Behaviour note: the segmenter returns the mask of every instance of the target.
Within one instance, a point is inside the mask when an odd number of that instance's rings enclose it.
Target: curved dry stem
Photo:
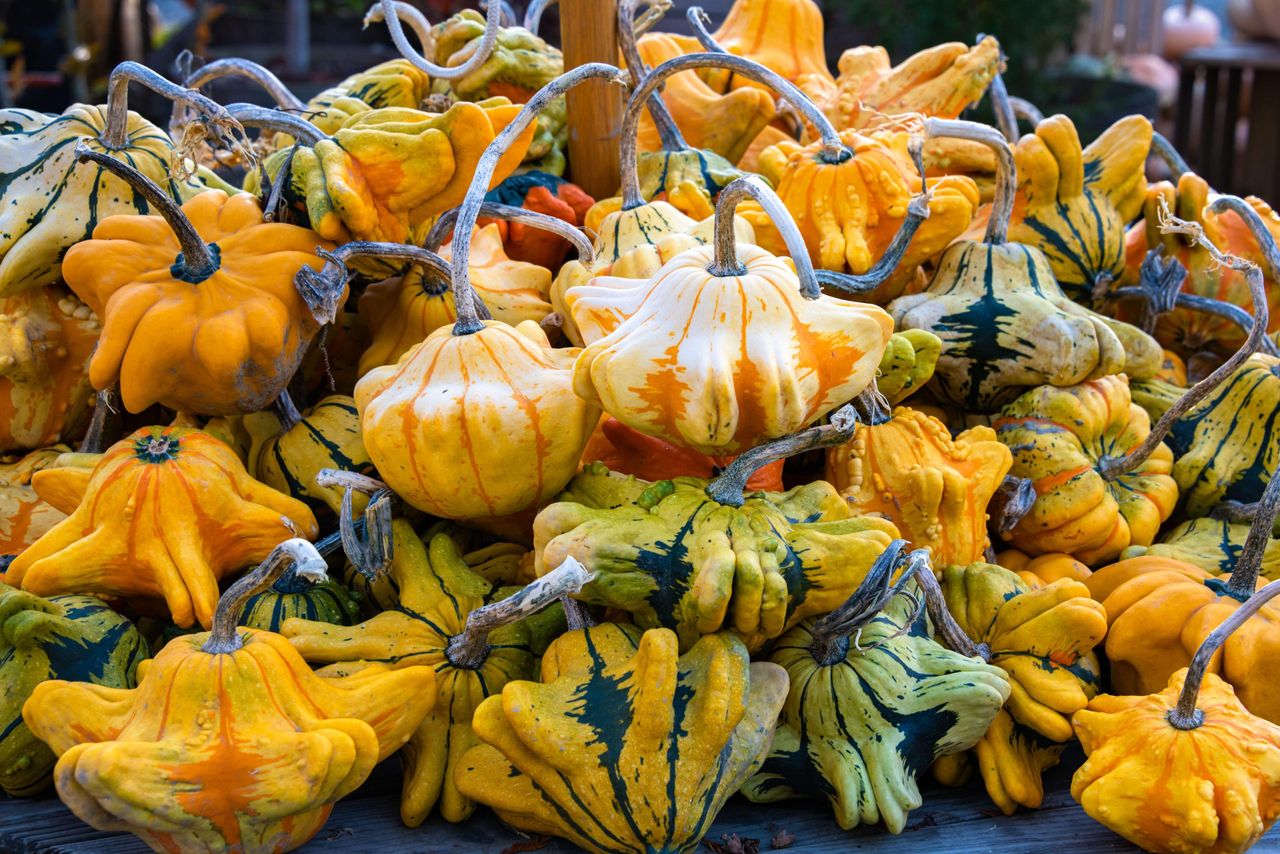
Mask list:
[[[809,650],[814,659],[823,666],[832,666],[844,660],[848,653],[850,637],[877,616],[895,596],[902,592],[911,579],[924,575],[933,576],[927,549],[920,549],[907,553],[907,540],[899,539],[893,541],[875,561],[866,576],[852,595],[840,606],[814,623],[811,631],[812,637]],[[915,621],[914,617],[906,622],[903,630],[908,632]]]
[[[1240,598],[1253,595],[1265,552],[1270,540],[1280,506],[1280,477],[1272,476],[1258,502],[1252,506],[1252,518],[1248,535],[1234,566],[1226,588]]]
[[[371,580],[379,577],[389,570],[394,553],[392,525],[392,512],[395,496],[389,488],[379,480],[356,472],[323,468],[316,476],[316,484],[324,488],[339,487],[345,489],[339,516],[339,540],[348,559],[363,576]],[[370,498],[361,520],[354,519],[353,497],[355,492],[367,494]],[[327,538],[317,545],[323,554],[330,546],[331,538]]]
[[[483,665],[490,650],[487,641],[489,634],[497,628],[528,617],[562,598],[566,599],[594,579],[595,575],[573,557],[568,557],[560,566],[532,582],[510,597],[471,611],[467,618],[463,632],[451,638],[445,652],[446,659],[455,667],[474,670]]]
[[[81,453],[99,454],[104,452],[121,437],[123,424],[121,413],[113,407],[112,400],[119,396],[118,383],[106,389],[96,392],[94,410],[85,435],[77,450]]]
[[[458,212],[455,232],[461,238],[455,238],[452,249],[451,276],[457,307],[457,320],[453,329],[455,335],[475,334],[484,325],[474,311],[474,290],[470,281],[469,260],[472,236],[487,192],[500,159],[548,105],[579,84],[592,79],[625,85],[629,78],[626,72],[608,64],[590,63],[566,72],[539,90],[483,152],[478,160],[471,184]]]
[[[1273,235],[1254,208],[1238,196],[1230,195],[1221,195],[1208,205],[1211,212],[1219,215],[1228,211],[1233,212],[1242,219],[1258,246],[1273,281],[1280,281],[1280,250]]]
[[[245,103],[234,103],[228,105],[226,109],[233,118],[244,127],[289,134],[306,145],[315,145],[327,136],[313,124],[300,116],[282,112],[276,109]]]
[[[853,152],[844,145],[837,132],[823,113],[799,88],[771,70],[744,57],[721,53],[698,53],[679,56],[666,61],[651,71],[633,92],[626,106],[620,132],[623,209],[631,209],[643,204],[637,169],[637,133],[640,114],[650,98],[668,77],[681,72],[705,67],[726,68],[746,78],[770,87],[787,99],[818,129],[821,140],[820,159],[827,163],[841,163],[853,156]]]
[[[1037,498],[1037,493],[1031,479],[1010,475],[1006,475],[992,497],[988,507],[991,523],[995,525],[998,531],[1008,534],[1030,512]]]
[[[739,203],[748,198],[755,200],[767,214],[782,237],[795,266],[801,293],[806,299],[817,299],[821,293],[807,248],[793,218],[785,205],[769,185],[761,177],[751,175],[736,178],[721,190],[716,203],[714,226],[714,258],[707,271],[717,277],[742,276],[748,271],[736,258],[735,211]]]
[[[1159,158],[1169,170],[1175,183],[1183,174],[1191,171],[1190,166],[1169,140],[1161,133],[1153,131],[1151,146],[1151,153]]]
[[[896,271],[917,231],[930,214],[930,195],[923,160],[923,139],[914,136],[909,140],[908,148],[919,174],[922,192],[910,200],[906,215],[884,255],[864,274],[848,274],[824,270],[818,270],[816,274],[819,285],[853,295],[861,295],[871,292],[882,284]]]
[[[1013,108],[1011,100],[1001,74],[997,73],[992,78],[988,91],[996,121],[996,125],[1006,140],[1011,144],[1016,143],[1020,136],[1017,121],[1017,116]]]
[[[618,23],[618,37],[622,54],[634,86],[638,86],[650,70],[639,53],[635,29],[637,5],[641,0],[619,0],[617,5]],[[689,148],[680,131],[659,93],[655,92],[648,100],[647,107],[658,133],[664,150],[669,151],[681,151]]]
[[[541,21],[546,10],[556,4],[559,0],[530,0],[525,10],[523,21],[523,27],[535,35],[539,32]]]
[[[283,435],[301,422],[303,418],[288,390],[284,388],[271,405],[281,425],[278,435]]]
[[[860,420],[853,404],[847,404],[830,415],[830,423],[807,428],[794,434],[770,441],[747,450],[735,458],[705,489],[706,496],[724,506],[739,507],[745,503],[744,495],[748,481],[757,471],[770,463],[812,450],[843,444],[852,438]]]
[[[277,545],[263,562],[232,585],[220,598],[213,617],[211,633],[200,649],[209,654],[227,654],[235,652],[243,646],[243,641],[235,631],[246,604],[251,597],[269,588],[292,565],[297,576],[313,583],[323,582],[328,578],[325,562],[315,547],[305,539],[291,538]]]
[[[433,27],[422,11],[410,3],[396,0],[395,7],[401,18],[401,25],[407,24],[417,37],[420,43],[422,55],[434,57],[435,48]],[[367,29],[371,24],[384,22],[385,16],[380,0],[374,0],[373,5],[367,10],[362,22],[362,29]]]
[[[130,82],[136,82],[193,112],[205,127],[208,136],[231,148],[238,148],[244,144],[243,131],[225,109],[199,92],[178,86],[151,69],[136,62],[126,61],[116,66],[109,76],[106,128],[99,141],[110,150],[119,150],[127,146],[128,100],[128,87]]]
[[[131,166],[104,153],[92,150],[82,139],[77,145],[74,153],[79,162],[92,161],[125,182],[164,218],[174,232],[179,242],[181,250],[171,270],[173,277],[194,284],[203,281],[217,271],[220,265],[220,252],[215,244],[206,244],[177,203],[163,190],[146,176]]]
[[[983,241],[992,245],[1003,244],[1007,239],[1008,228],[1014,204],[1017,185],[1017,172],[1012,148],[999,131],[992,127],[968,121],[926,118],[924,122],[926,137],[931,138],[955,138],[981,143],[992,149],[996,156],[997,164],[995,180],[996,185],[991,212]]]
[[[473,55],[460,65],[451,67],[438,65],[428,60],[409,43],[401,24],[400,15],[404,14],[421,37],[423,32],[419,27],[419,20],[424,24],[426,32],[430,33],[430,25],[417,9],[408,4],[391,0],[380,0],[379,10],[397,49],[401,55],[415,66],[435,79],[454,80],[461,78],[479,69],[492,55],[501,26],[502,8],[500,3],[491,3],[486,14],[486,25],[481,41]],[[365,18],[366,23],[378,19],[372,8]],[[423,39],[424,46],[431,40],[429,35]]]
[[[387,484],[376,478],[356,472],[351,471],[325,468],[319,471],[315,477],[316,484],[322,488],[340,487],[344,489],[353,490],[371,496],[388,489]]]
[[[975,643],[958,624],[946,605],[945,598],[933,571],[917,573],[916,579],[925,599],[928,613],[936,633],[942,640],[944,646],[960,654],[981,659],[985,662],[990,660],[990,650],[986,644]]]
[[[519,19],[516,15],[513,7],[505,0],[498,0],[498,4],[501,12],[500,23],[501,27],[513,27],[518,25]],[[494,0],[480,0],[478,7],[483,12],[487,12],[489,5]]]
[[[1176,218],[1169,211],[1167,205],[1161,198],[1160,219],[1160,232],[1181,234],[1205,248],[1215,262],[1224,268],[1234,270],[1244,275],[1249,288],[1254,308],[1253,322],[1245,341],[1235,353],[1214,371],[1191,387],[1165,411],[1140,445],[1122,457],[1103,457],[1097,468],[1105,480],[1113,480],[1135,469],[1148,459],[1180,419],[1204,399],[1257,351],[1266,335],[1269,313],[1263,272],[1256,264],[1221,251],[1205,235],[1201,225]]]
[[[1207,636],[1194,655],[1188,668],[1176,706],[1166,714],[1166,720],[1178,730],[1193,730],[1204,723],[1204,713],[1196,707],[1200,685],[1213,657],[1231,634],[1253,616],[1268,602],[1280,594],[1280,580],[1268,584],[1253,594]],[[1280,482],[1280,478],[1274,478],[1272,483]]]
[[[579,228],[557,217],[520,207],[485,201],[481,206],[479,216],[518,223],[559,236],[573,245],[579,260],[589,271],[594,261],[594,251],[592,243]],[[460,209],[454,208],[441,214],[426,237],[424,244],[428,250],[437,251],[453,231]]]
[[[301,111],[306,109],[306,104],[290,91],[286,85],[268,69],[257,63],[241,58],[229,58],[212,61],[195,70],[184,80],[183,85],[188,89],[197,90],[215,80],[231,77],[244,78],[258,84],[280,108],[293,111]]]

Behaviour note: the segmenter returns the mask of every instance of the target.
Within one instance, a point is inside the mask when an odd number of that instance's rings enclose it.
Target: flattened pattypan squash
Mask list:
[[[276,545],[293,535],[315,537],[318,523],[306,505],[252,479],[234,453],[224,444],[199,430],[171,427],[142,428],[111,447],[88,476],[70,475],[83,484],[84,494],[74,511],[18,556],[6,572],[6,582],[39,595],[78,593],[163,599],[175,623],[184,627],[196,622],[209,626],[218,597],[218,579],[263,559]],[[63,470],[53,469],[44,473],[57,476]]]
[[[1249,524],[1224,518],[1198,517],[1187,520],[1164,533],[1158,542],[1146,547],[1132,547],[1121,554],[1121,561],[1137,557],[1159,557],[1193,565],[1213,575],[1229,575],[1239,559],[1250,528]],[[1266,545],[1259,573],[1267,579],[1280,579],[1280,541],[1273,536]]]
[[[0,555],[15,555],[31,545],[50,529],[65,518],[66,514],[50,503],[36,491],[32,483],[34,475],[44,469],[59,466],[59,456],[72,450],[63,444],[30,452],[20,458],[0,459]]]
[[[157,851],[275,853],[300,847],[321,829],[336,801],[361,785],[375,765],[403,745],[434,699],[434,675],[430,668],[371,668],[342,680],[317,677],[284,638],[270,632],[235,627],[246,598],[270,584],[292,558],[305,578],[324,579],[324,561],[307,541],[287,540],[260,567],[230,588],[221,600],[212,632],[176,637],[139,669],[138,687],[131,690],[80,682],[50,681],[39,686],[24,706],[24,716],[33,731],[60,756],[53,775],[60,797],[78,817],[97,829],[132,832]]]
[[[881,822],[893,833],[901,832],[911,811],[923,803],[915,778],[933,759],[973,747],[1009,696],[1010,682],[1001,669],[947,649],[929,637],[923,614],[905,595],[912,571],[904,571],[894,584],[893,574],[905,561],[905,542],[898,541],[882,554],[860,588],[839,608],[823,618],[803,622],[776,641],[769,659],[787,669],[791,685],[768,760],[743,788],[744,796],[756,803],[799,797],[830,800],[841,829]],[[923,551],[911,554],[913,571],[933,572]]]
[[[135,672],[139,663],[150,655],[147,644],[128,620],[114,612],[103,601],[89,596],[67,595],[43,599],[0,583],[0,675],[5,689],[0,694],[0,789],[13,798],[35,794],[50,784],[56,756],[22,719],[22,706],[39,684],[56,679],[85,682],[112,688],[131,688],[135,683]]]
[[[543,658],[541,682],[513,681],[478,706],[472,726],[482,743],[465,754],[455,776],[460,792],[491,807],[502,820],[527,832],[555,834],[597,854],[694,852],[725,802],[759,766],[768,753],[778,713],[787,695],[787,672],[772,662],[751,662],[742,642],[728,633],[704,637],[682,656],[673,631],[652,629],[637,638],[625,628],[608,624],[571,631],[556,640]]]

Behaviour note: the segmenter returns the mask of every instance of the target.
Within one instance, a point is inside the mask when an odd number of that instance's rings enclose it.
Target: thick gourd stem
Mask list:
[[[1216,198],[1208,206],[1210,211],[1216,215],[1220,215],[1229,211],[1240,217],[1254,238],[1263,257],[1267,271],[1273,280],[1280,281],[1280,250],[1273,235],[1254,208],[1238,196],[1224,195]],[[1255,303],[1255,314],[1258,307]]]
[[[797,225],[783,202],[762,178],[751,175],[737,178],[724,187],[718,197],[715,210],[713,263],[706,269],[715,277],[728,277],[745,275],[748,269],[738,261],[736,252],[735,213],[738,204],[747,198],[753,198],[761,206],[783,238],[795,266],[802,296],[807,299],[816,299],[822,294],[806,247]]]
[[[984,239],[989,245],[1000,245],[1006,241],[1017,189],[1017,175],[1013,151],[1009,144],[995,128],[969,121],[928,118],[924,120],[926,137],[931,138],[957,138],[985,144],[995,152],[997,162],[993,203]]]
[[[818,157],[825,163],[841,163],[853,156],[853,152],[844,145],[837,132],[823,113],[793,84],[774,72],[746,58],[724,53],[697,53],[678,56],[664,62],[651,71],[634,91],[626,106],[620,132],[621,152],[623,209],[632,209],[643,204],[637,169],[637,132],[640,113],[653,95],[668,77],[683,71],[706,67],[725,68],[748,79],[761,83],[780,93],[818,128],[822,143]]]
[[[809,652],[821,666],[832,666],[844,661],[848,653],[850,638],[885,608],[891,599],[900,593],[911,579],[923,575],[933,576],[927,549],[920,549],[907,553],[907,540],[899,539],[893,541],[876,560],[855,592],[839,607],[814,623]],[[903,628],[909,631],[915,617],[907,621]]]
[[[263,562],[232,585],[220,598],[214,614],[211,633],[201,649],[208,654],[230,654],[241,648],[244,644],[236,632],[237,624],[246,604],[251,597],[267,589],[293,564],[296,575],[314,583],[324,582],[327,578],[326,564],[314,546],[305,539],[291,538],[277,545]]]
[[[1167,713],[1166,720],[1178,730],[1193,730],[1204,723],[1204,713],[1196,707],[1200,685],[1212,659],[1231,634],[1259,611],[1268,602],[1280,594],[1280,580],[1268,584],[1253,594],[1207,636],[1194,655],[1185,675],[1184,682],[1175,707]],[[1273,483],[1280,482],[1280,479],[1273,479]]]
[[[118,385],[96,392],[94,409],[87,431],[79,447],[79,453],[98,454],[103,452],[120,437],[123,420],[119,412],[112,406],[112,399],[118,396]]]
[[[225,109],[199,92],[178,86],[151,69],[136,62],[127,61],[115,66],[109,77],[106,128],[99,140],[108,150],[119,150],[127,146],[128,103],[128,86],[130,82],[137,82],[168,99],[184,106],[200,116],[200,120],[216,131],[216,138],[223,140],[236,137],[239,128]]]
[[[936,633],[942,640],[944,646],[963,655],[979,658],[984,661],[990,661],[990,648],[985,644],[975,643],[958,624],[948,608],[942,591],[937,579],[932,571],[917,573],[916,580],[924,597],[928,613]]]
[[[216,244],[206,244],[182,210],[169,194],[136,169],[120,160],[89,148],[83,140],[76,145],[75,154],[79,162],[92,161],[128,184],[152,206],[169,224],[180,244],[180,251],[171,270],[172,277],[194,284],[204,281],[220,268],[220,252]]]
[[[277,417],[281,424],[280,432],[281,436],[302,421],[302,416],[287,389],[282,390],[272,405],[276,411]]]
[[[392,523],[392,512],[395,495],[386,484],[375,478],[355,472],[323,468],[316,476],[316,484],[323,488],[339,487],[345,489],[339,515],[339,538],[344,551],[353,566],[365,577],[371,580],[378,578],[389,570],[394,554]],[[354,518],[353,495],[356,491],[370,496],[361,521]]]
[[[537,35],[539,31],[541,20],[546,10],[556,4],[559,0],[530,0],[525,10],[523,21],[523,27],[530,32]]]
[[[267,93],[278,106],[285,110],[300,111],[307,109],[307,105],[293,94],[281,80],[269,70],[260,64],[241,58],[227,58],[213,61],[206,64],[190,73],[182,83],[189,90],[197,90],[215,80],[230,77],[241,77],[256,83]],[[191,56],[189,51],[184,51],[177,62],[180,66],[189,63]]]
[[[1010,533],[1030,511],[1038,497],[1031,479],[1010,475],[1006,475],[992,497],[988,508],[991,521],[1001,533]]]
[[[640,0],[618,0],[618,38],[622,54],[634,86],[638,86],[650,71],[641,56],[637,46],[635,28],[636,8]],[[647,107],[658,133],[665,151],[681,151],[689,148],[673,118],[659,94],[655,92],[648,100]]]
[[[407,24],[420,41],[422,55],[435,55],[434,35],[431,23],[419,9],[410,3],[397,0],[394,7],[401,17],[401,24]],[[383,22],[386,18],[380,0],[375,0],[374,4],[367,10],[362,22],[362,28],[367,29],[371,24]]]
[[[1004,137],[1009,143],[1016,143],[1019,138],[1019,132],[1017,122],[1017,117],[1013,109],[1007,89],[1001,75],[997,73],[993,77],[988,89],[997,126]]]
[[[1160,227],[1162,232],[1184,234],[1204,247],[1218,265],[1244,274],[1254,306],[1253,322],[1245,341],[1234,354],[1214,371],[1191,387],[1165,411],[1141,444],[1122,457],[1105,457],[1099,461],[1098,469],[1105,479],[1113,480],[1136,468],[1148,459],[1180,419],[1204,399],[1257,351],[1266,335],[1269,313],[1263,273],[1257,265],[1221,251],[1208,240],[1200,224],[1187,222],[1172,216],[1162,202]]]
[[[490,633],[499,627],[525,618],[543,609],[557,600],[577,592],[596,576],[573,557],[568,557],[560,566],[527,585],[512,596],[469,612],[463,632],[451,638],[445,652],[446,658],[454,667],[473,670],[483,665],[490,650],[487,640]]]
[[[535,229],[555,234],[572,244],[578,256],[578,260],[589,270],[594,260],[594,250],[591,242],[581,229],[557,217],[520,207],[485,201],[481,205],[479,216],[524,224]],[[442,213],[433,225],[424,242],[425,247],[431,251],[436,251],[454,231],[460,208],[453,208]]]
[[[448,263],[436,253],[424,248],[396,243],[356,241],[344,244],[332,251],[316,250],[326,263],[319,273],[308,267],[302,267],[295,276],[295,285],[319,323],[332,323],[336,317],[338,302],[350,273],[346,264],[354,257],[370,257],[405,260],[424,269],[424,278],[449,281],[450,269]],[[471,315],[488,319],[490,315],[477,295],[471,290],[470,295],[475,305],[470,309]],[[462,316],[462,307],[457,307],[458,316]]]
[[[853,295],[867,294],[883,284],[899,266],[911,241],[921,225],[930,215],[930,197],[923,159],[923,138],[913,136],[908,143],[908,149],[917,167],[921,182],[922,192],[910,200],[906,215],[893,239],[882,257],[865,273],[854,275],[825,270],[815,271],[819,285]]]
[[[227,106],[228,113],[244,127],[288,134],[307,145],[314,145],[326,138],[325,134],[313,124],[302,117],[271,108],[245,103],[234,103]]]
[[[405,34],[399,17],[403,13],[407,19],[422,15],[415,8],[406,3],[399,3],[394,0],[381,0],[379,10],[395,45],[401,55],[419,69],[435,79],[446,80],[457,80],[479,69],[492,55],[498,37],[502,14],[501,3],[491,3],[486,14],[486,25],[481,41],[473,55],[464,63],[452,67],[438,65],[428,60],[412,47]],[[366,23],[378,20],[373,9],[366,17]]]
[[[589,628],[595,625],[584,604],[567,596],[560,599],[565,614],[567,629],[571,631],[577,631]]]
[[[851,439],[859,422],[858,417],[852,405],[847,405],[832,413],[829,424],[807,428],[794,434],[770,441],[747,450],[734,459],[704,490],[708,497],[724,506],[739,507],[744,504],[744,493],[750,477],[758,470],[775,461],[808,451],[845,443]]]
[[[1184,174],[1191,171],[1190,166],[1169,140],[1162,133],[1152,131],[1151,153],[1160,159],[1170,171],[1172,179],[1176,181]]]
[[[497,0],[501,12],[500,25],[504,27],[512,27],[517,25],[518,19],[511,5],[505,0]],[[487,11],[489,4],[496,0],[480,0],[478,8],[482,11]]]
[[[1254,508],[1248,536],[1234,565],[1226,586],[1231,593],[1242,599],[1253,595],[1265,552],[1269,543],[1280,506],[1280,477],[1272,476]]]
[[[529,100],[515,117],[489,145],[479,157],[470,187],[458,211],[451,263],[451,279],[457,306],[457,320],[453,328],[454,335],[467,335],[477,333],[484,325],[474,311],[473,289],[470,280],[469,256],[472,237],[488,190],[498,163],[518,138],[547,106],[573,88],[586,80],[597,79],[625,86],[629,78],[625,71],[604,63],[590,63],[571,70],[548,83]]]
[[[1017,117],[1026,121],[1034,127],[1037,126],[1045,120],[1045,116],[1036,106],[1026,99],[1014,96],[1010,96],[1009,101],[1014,113]]]

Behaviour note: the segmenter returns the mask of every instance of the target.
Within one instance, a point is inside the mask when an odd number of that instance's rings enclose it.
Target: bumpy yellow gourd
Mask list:
[[[65,518],[66,514],[38,494],[32,484],[33,477],[38,471],[58,465],[58,457],[71,449],[63,444],[31,452],[11,462],[0,462],[0,555],[15,555],[28,547]]]

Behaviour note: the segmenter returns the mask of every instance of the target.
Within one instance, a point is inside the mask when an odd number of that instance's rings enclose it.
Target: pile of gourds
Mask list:
[[[1272,537],[1280,501],[1280,350],[1271,335],[1280,321],[1280,217],[1261,200],[1215,194],[1138,115],[1084,145],[1067,116],[1043,117],[1005,94],[996,39],[934,47],[894,67],[881,47],[850,48],[831,75],[813,0],[738,0],[714,34],[691,8],[692,38],[655,29],[668,5],[619,0],[620,63],[573,68],[536,32],[544,1],[517,27],[496,1],[433,25],[409,4],[380,0],[371,10],[403,53],[303,102],[260,65],[221,59],[171,80],[130,62],[113,72],[106,105],[74,105],[60,115],[0,110],[0,452],[0,674],[0,789],[24,797],[49,786],[93,828],[131,831],[157,851],[282,852],[303,845],[384,757],[403,757],[403,822],[465,821],[481,803],[513,827],[602,852],[694,851],[728,798],[828,802],[841,829],[876,823],[897,834],[921,804],[920,777],[963,786],[975,773],[1003,813],[1040,806],[1044,774],[1077,739],[1088,757],[1071,786],[1087,814],[1150,851],[1243,852],[1280,816],[1280,691],[1266,674],[1280,661],[1279,546]],[[624,89],[619,196],[596,201],[568,180],[566,92],[588,79]],[[255,80],[276,105],[216,104],[198,89],[225,75]],[[130,81],[174,101],[168,132],[126,109]],[[1173,182],[1148,182],[1150,156],[1170,165]]]

